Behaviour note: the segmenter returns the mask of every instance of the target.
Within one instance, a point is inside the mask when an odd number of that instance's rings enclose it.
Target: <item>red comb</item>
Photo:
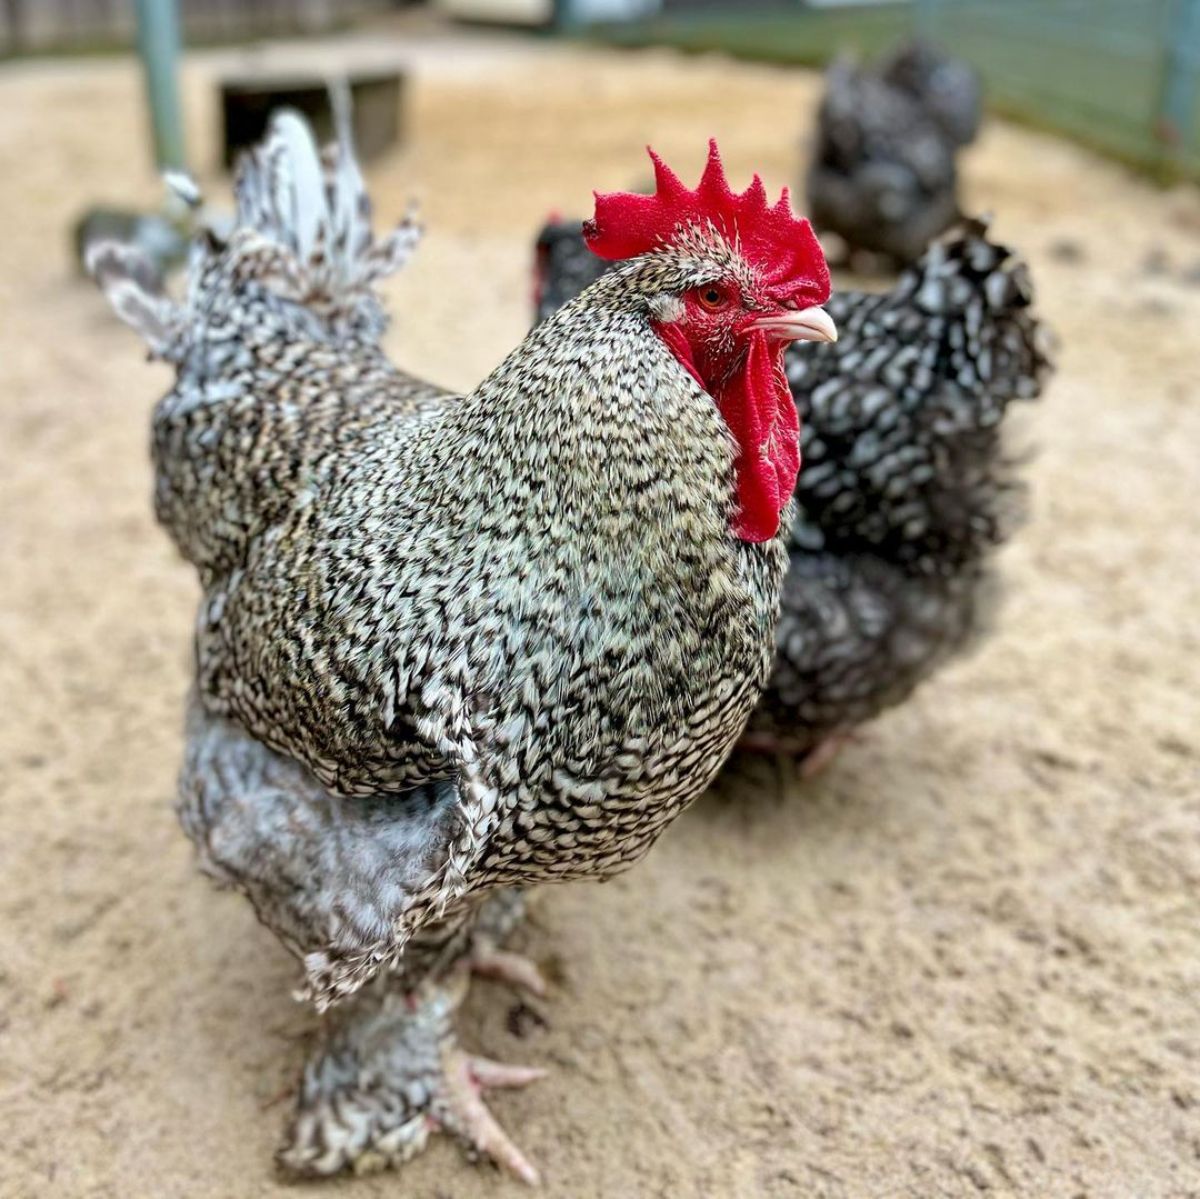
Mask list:
[[[584,224],[584,236],[591,251],[609,261],[629,258],[670,244],[682,226],[711,224],[759,271],[768,289],[782,299],[803,291],[805,303],[822,303],[828,298],[830,283],[825,257],[808,221],[793,215],[787,187],[774,205],[768,205],[765,188],[758,174],[744,193],[734,193],[728,184],[715,139],[710,139],[708,159],[697,189],[690,191],[658,156],[649,149],[655,171],[656,193],[651,196],[629,193],[595,194],[595,216]]]

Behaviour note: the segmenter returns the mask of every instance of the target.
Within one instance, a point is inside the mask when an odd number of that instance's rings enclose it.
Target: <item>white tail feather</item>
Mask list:
[[[419,241],[420,229],[411,213],[387,236],[377,242],[370,227],[371,206],[353,146],[349,90],[344,83],[330,87],[338,141],[320,155],[307,120],[287,109],[273,115],[266,141],[244,160],[237,179],[238,228],[251,228],[292,252],[312,291],[333,302],[402,267]]]
[[[219,235],[215,221],[197,222],[202,230],[189,260],[188,305],[179,307],[165,296],[152,269],[135,248],[106,242],[88,255],[88,267],[121,317],[138,330],[156,355],[181,362],[188,340],[202,331],[207,296],[255,284],[289,303],[301,304],[323,323],[330,337],[377,340],[387,324],[382,305],[370,285],[404,266],[420,238],[420,228],[411,210],[390,234],[377,241],[371,230],[369,200],[353,146],[349,88],[343,83],[330,88],[338,141],[321,155],[307,120],[287,109],[273,115],[265,140],[242,159],[235,184],[237,215],[228,236]],[[174,199],[194,209],[202,202],[199,189],[188,176],[173,171],[164,179]]]

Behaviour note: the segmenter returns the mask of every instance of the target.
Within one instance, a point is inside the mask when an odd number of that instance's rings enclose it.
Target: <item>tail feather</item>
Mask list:
[[[266,290],[281,302],[301,306],[333,340],[379,340],[387,319],[373,284],[403,267],[420,239],[421,229],[411,210],[386,236],[376,239],[371,227],[371,205],[353,147],[349,93],[344,84],[331,90],[338,141],[320,153],[308,122],[293,110],[274,113],[265,140],[241,159],[235,184],[236,216],[227,233],[218,233],[218,221],[202,222],[189,262],[188,303],[177,307],[148,287],[150,275],[134,248],[103,242],[89,256],[89,268],[120,316],[138,330],[156,355],[180,362],[186,352],[189,323],[202,322],[212,300],[249,284]],[[201,204],[200,192],[188,177],[173,174],[165,181],[173,194],[196,210]]]
[[[140,334],[154,356],[174,360],[185,325],[184,311],[164,293],[160,273],[144,251],[135,245],[103,240],[88,246],[84,266],[104,292],[117,315]]]
[[[235,185],[238,229],[255,229],[276,244],[287,248],[299,263],[310,261],[316,249],[322,224],[327,220],[324,179],[319,153],[309,126],[298,114],[285,110],[272,116],[266,141],[247,155],[240,164]]]
[[[311,295],[335,303],[403,267],[420,238],[420,227],[411,212],[388,235],[377,241],[371,229],[371,204],[354,150],[349,94],[344,85],[331,92],[338,141],[319,153],[310,125],[297,113],[285,109],[273,115],[265,141],[242,160],[236,184],[237,228],[252,230],[292,253]]]

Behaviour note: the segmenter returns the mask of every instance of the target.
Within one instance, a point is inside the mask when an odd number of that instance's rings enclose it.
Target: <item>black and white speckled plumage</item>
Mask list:
[[[532,1182],[537,1174],[481,1105],[480,1086],[522,1085],[540,1073],[463,1055],[451,1028],[470,962],[481,968],[480,912],[508,909],[513,884],[607,876],[631,864],[712,777],[740,734],[769,674],[785,562],[786,519],[774,539],[754,544],[734,536],[736,446],[714,403],[651,327],[682,312],[680,293],[721,279],[752,301],[755,271],[712,227],[680,229],[671,245],[625,262],[532,333],[474,392],[461,397],[397,371],[378,348],[385,317],[371,282],[401,265],[418,236],[411,221],[378,242],[348,138],[321,161],[300,118],[284,113],[238,174],[238,223],[227,241],[205,233],[193,249],[186,301],[171,301],[131,248],[99,245],[89,264],[116,309],[178,373],[153,420],[156,513],[203,583],[179,815],[206,871],[248,896],[261,920],[305,963],[308,995],[321,1010],[343,999],[307,1072],[281,1163],[302,1175],[401,1163],[441,1126]],[[537,973],[507,964],[506,976],[528,987]]]
[[[365,947],[390,943],[394,914],[435,868],[453,816],[451,781],[432,782],[401,794],[345,798],[331,794],[299,762],[266,748],[233,721],[211,716],[195,694],[189,702],[178,812],[183,828],[196,847],[202,869],[222,885],[235,887],[248,897],[261,921],[297,956],[355,954]],[[419,979],[427,971],[412,942],[397,967]]]
[[[1023,490],[1001,435],[1009,402],[1037,398],[1050,369],[1047,332],[1032,313],[1032,288],[1025,265],[1007,248],[990,240],[982,222],[970,222],[927,252],[888,293],[835,292],[826,307],[839,327],[837,343],[789,349],[785,365],[802,422],[802,452],[775,664],[769,686],[749,725],[749,740],[806,753],[906,698],[918,684],[986,628],[998,590],[988,553],[1010,535],[1022,514]],[[564,286],[602,274],[607,265],[588,253],[575,224],[558,223],[539,238],[539,269],[545,280],[540,318]]]
[[[734,445],[715,405],[650,327],[685,289],[752,269],[710,228],[622,265],[538,328],[469,396],[453,396],[396,372],[375,344],[383,321],[368,281],[398,263],[413,239],[408,227],[380,247],[370,240],[359,180],[344,193],[335,161],[322,182],[300,121],[285,117],[239,177],[239,224],[228,245],[211,238],[196,251],[186,308],[151,295],[129,315],[179,374],[154,416],[158,514],[206,588],[197,626],[198,692],[205,712],[303,765],[322,786],[343,795],[388,795],[437,784],[441,837],[428,874],[395,911],[394,953],[417,926],[467,894],[501,884],[608,875],[639,858],[668,821],[706,785],[737,738],[768,674],[784,563],[783,535],[754,545],[732,535]],[[353,989],[379,965],[380,945],[369,945],[361,960],[309,961],[311,987],[321,1002]],[[110,291],[135,286],[118,255],[93,264]],[[305,209],[317,186],[326,198],[314,216]],[[136,318],[160,301],[152,328]]]
[[[533,289],[533,301],[536,317],[539,322],[546,319],[596,280],[610,265],[589,250],[583,239],[579,222],[551,220],[543,226],[535,242]]]
[[[902,48],[879,66],[860,66],[841,58],[826,73],[826,90],[818,112],[812,157],[806,178],[807,203],[817,231],[837,233],[851,251],[866,250],[901,264],[914,262],[934,238],[958,220],[956,150],[975,135],[981,104],[978,80],[970,68],[919,44]]]

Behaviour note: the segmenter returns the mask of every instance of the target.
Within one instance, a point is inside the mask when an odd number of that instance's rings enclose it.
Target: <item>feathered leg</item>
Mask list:
[[[302,1176],[373,1172],[403,1164],[424,1148],[432,1132],[442,1131],[457,1137],[471,1154],[483,1154],[533,1186],[539,1181],[538,1172],[492,1116],[482,1097],[486,1089],[523,1086],[544,1076],[542,1069],[507,1065],[464,1052],[457,1039],[453,1020],[469,989],[469,979],[482,943],[483,962],[490,972],[498,934],[488,926],[512,927],[513,917],[507,912],[496,922],[494,907],[508,905],[512,898],[504,892],[484,908],[479,921],[485,930],[446,968],[433,971],[412,989],[395,977],[381,978],[332,1012],[322,1046],[305,1068],[296,1110],[277,1160],[286,1171]],[[517,972],[540,993],[543,983],[532,963]]]
[[[543,997],[547,990],[547,984],[536,964],[529,958],[502,948],[503,944],[526,913],[523,893],[513,887],[491,893],[479,908],[471,938],[470,965],[473,973]]]
[[[296,763],[270,751],[229,721],[211,717],[194,701],[188,719],[188,750],[180,786],[179,814],[207,872],[248,896],[261,920],[302,960],[317,951],[370,964],[360,972],[367,985],[326,1012],[320,1047],[303,1072],[297,1107],[277,1159],[285,1170],[303,1177],[375,1170],[400,1165],[421,1151],[433,1131],[445,1131],[533,1184],[538,1174],[490,1114],[481,1096],[489,1088],[524,1085],[542,1076],[541,1069],[508,1066],[466,1053],[458,1044],[453,1023],[474,972],[510,981],[541,995],[546,987],[534,964],[500,948],[524,912],[520,893],[502,890],[455,906],[436,922],[420,927],[397,956],[389,939],[406,899],[434,870],[439,833],[452,812],[454,797],[439,783],[401,795],[351,798],[333,796]]]

